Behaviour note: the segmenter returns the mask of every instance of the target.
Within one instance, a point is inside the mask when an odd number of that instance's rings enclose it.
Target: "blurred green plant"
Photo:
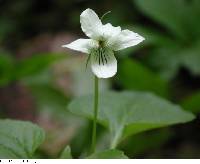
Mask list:
[[[123,59],[119,64],[119,74],[117,77],[117,83],[118,83],[125,89],[137,90],[144,91],[149,91],[161,96],[165,97],[169,97],[168,96],[169,89],[167,81],[161,78],[160,76],[153,72],[149,69],[139,62],[135,60],[131,59]]]
[[[128,159],[128,157],[121,151],[113,149],[109,150],[107,150],[102,152],[98,152],[93,154],[88,157],[90,159]]]
[[[30,90],[32,95],[35,99],[37,107],[37,109],[43,111],[48,110],[48,112],[53,114],[55,116],[63,118],[63,120],[65,119],[64,117],[66,116],[67,112],[65,109],[66,105],[68,104],[69,100],[66,95],[65,95],[58,89],[57,89],[49,84],[43,84],[45,85],[40,84],[42,85],[27,85]]]
[[[123,150],[128,156],[128,157],[132,158],[143,155],[144,153],[148,153],[149,150],[158,150],[170,140],[174,135],[172,130],[168,128],[163,128],[161,129],[160,129],[149,131],[145,133],[140,133],[130,137],[130,138],[125,139],[119,146],[119,149]]]
[[[146,39],[146,46],[150,46],[153,48],[149,49],[149,54],[146,58],[147,63],[155,70],[160,73],[163,77],[167,79],[171,79],[176,76],[177,72],[179,71],[180,67],[184,67],[188,69],[193,75],[200,75],[200,63],[199,65],[200,57],[200,24],[199,20],[200,14],[200,0],[193,0],[189,1],[185,0],[167,0],[169,1],[161,0],[133,0],[134,3],[143,14],[147,17],[151,19],[153,23],[158,25],[158,28],[149,25],[145,26],[139,25],[134,27],[135,30],[143,35]]]
[[[14,57],[7,53],[1,51],[0,54],[0,86],[4,86],[8,85],[13,82],[15,82],[40,73],[46,69],[50,67],[49,66],[59,60],[64,58],[67,55],[65,54],[55,54],[53,53],[39,54],[31,56],[31,57],[20,60],[16,60]]]
[[[200,112],[200,91],[198,91],[192,94],[193,95],[188,96],[181,101],[180,103],[184,109],[185,109],[196,114],[199,114]]]

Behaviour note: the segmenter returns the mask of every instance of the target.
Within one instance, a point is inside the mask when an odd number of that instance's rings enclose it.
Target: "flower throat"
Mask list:
[[[99,47],[97,49],[93,49],[91,54],[99,65],[104,65],[108,64],[108,62],[111,54],[112,56],[113,52],[113,51],[109,49],[109,48],[105,46],[105,42],[103,41],[99,41]]]

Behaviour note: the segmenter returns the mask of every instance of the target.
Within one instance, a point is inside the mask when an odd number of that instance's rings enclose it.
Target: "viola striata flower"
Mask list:
[[[128,30],[121,30],[121,26],[115,27],[113,26],[109,23],[108,23],[104,25],[99,18],[95,12],[91,9],[85,9],[80,16],[80,20],[82,31],[91,39],[79,39],[69,44],[63,46],[71,49],[85,53],[89,55],[88,59],[90,59],[91,63],[92,72],[99,78],[107,78],[111,77],[115,75],[117,71],[117,61],[114,55],[114,52],[117,51],[133,46],[137,45],[138,44],[144,40],[144,38],[136,33],[133,32]]]

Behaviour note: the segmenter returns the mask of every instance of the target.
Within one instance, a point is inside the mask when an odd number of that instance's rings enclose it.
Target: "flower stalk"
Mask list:
[[[74,41],[61,47],[66,47],[84,53],[89,54],[86,64],[87,68],[88,63],[91,62],[91,69],[95,76],[94,83],[94,116],[92,134],[91,153],[95,153],[96,143],[96,138],[98,110],[98,96],[99,92],[98,83],[98,78],[109,78],[114,76],[117,72],[117,61],[115,57],[114,52],[130,47],[134,46],[141,43],[145,38],[136,33],[127,29],[122,30],[120,26],[116,27],[109,23],[105,24],[102,23],[102,20],[110,11],[104,14],[100,19],[96,13],[93,10],[88,8],[81,13],[80,17],[80,21],[82,30],[89,38],[85,39],[81,38]],[[121,134],[118,134],[118,137],[114,139],[113,143],[111,146],[112,148],[116,147],[117,142]]]
[[[99,90],[98,81],[98,77],[95,76],[94,81],[94,116],[93,123],[92,136],[91,151],[90,150],[91,154],[95,152],[96,144],[96,137],[97,129],[96,131],[97,127],[97,123],[98,111],[98,100],[99,102],[98,98]]]

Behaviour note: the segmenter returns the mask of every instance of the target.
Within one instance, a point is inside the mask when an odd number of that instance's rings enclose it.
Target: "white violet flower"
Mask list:
[[[85,9],[80,16],[80,20],[82,31],[91,39],[79,39],[69,44],[63,46],[71,49],[85,53],[89,55],[88,59],[92,60],[91,61],[91,65],[92,71],[98,78],[107,78],[111,77],[115,75],[117,71],[117,61],[114,55],[114,51],[116,51],[124,49],[128,47],[134,46],[138,44],[144,40],[144,38],[136,33],[133,32],[128,30],[121,30],[121,26],[115,27],[113,26],[109,23],[108,23],[104,25],[99,18],[95,12],[91,9]]]

